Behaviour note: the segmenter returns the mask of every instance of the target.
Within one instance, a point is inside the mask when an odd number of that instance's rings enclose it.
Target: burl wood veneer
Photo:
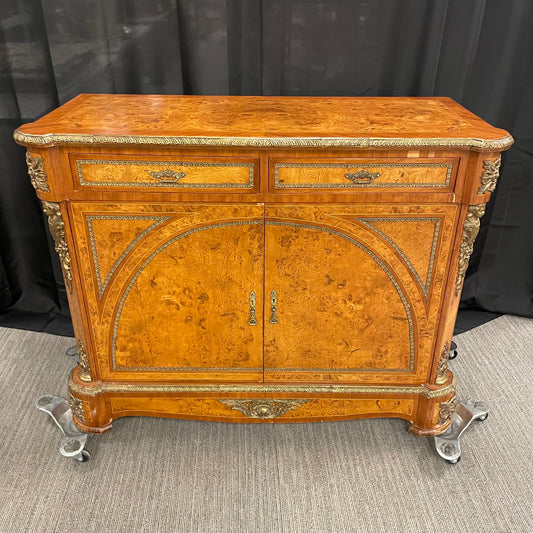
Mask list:
[[[497,182],[500,152],[513,144],[507,132],[493,128],[448,98],[307,98],[81,95],[41,119],[16,130],[15,139],[26,147],[30,176],[49,220],[66,281],[80,359],[69,380],[70,400],[76,423],[83,431],[104,432],[118,416],[143,415],[239,422],[292,422],[397,416],[411,422],[410,430],[419,435],[435,435],[448,428],[455,403],[455,380],[446,365],[462,284],[484,207]]]

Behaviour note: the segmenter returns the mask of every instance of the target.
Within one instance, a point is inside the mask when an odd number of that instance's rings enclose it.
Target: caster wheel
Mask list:
[[[449,356],[448,354],[448,359],[451,360],[456,358],[458,354],[457,346],[455,342],[452,341],[450,347]]]
[[[460,461],[460,457],[459,457],[455,459],[446,459],[446,462],[449,464],[456,464]]]
[[[79,457],[76,458],[77,461],[81,462],[85,462],[89,461],[90,457],[90,453],[87,450],[83,449]]]
[[[456,358],[458,354],[457,346],[455,342],[452,341],[450,347],[449,356],[448,354],[448,359],[451,360]]]
[[[481,416],[476,419],[478,421],[484,421],[488,418],[488,414],[488,413]]]

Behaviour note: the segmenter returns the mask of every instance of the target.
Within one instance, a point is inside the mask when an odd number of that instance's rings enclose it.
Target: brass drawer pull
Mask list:
[[[347,173],[343,176],[347,179],[350,180],[355,184],[369,184],[371,183],[380,176],[380,172],[373,173],[363,170],[353,173]]]
[[[276,324],[280,322],[279,321],[276,315],[277,311],[277,294],[275,290],[274,289],[271,293],[270,297],[271,307],[271,317],[269,322],[272,324]]]
[[[256,296],[254,291],[251,291],[249,296],[250,314],[250,318],[248,322],[248,325],[253,326],[257,325],[257,321],[255,316],[256,310]]]
[[[173,183],[178,181],[186,176],[186,172],[177,172],[173,170],[169,169],[165,169],[160,171],[147,171],[150,175],[158,180],[163,183]]]

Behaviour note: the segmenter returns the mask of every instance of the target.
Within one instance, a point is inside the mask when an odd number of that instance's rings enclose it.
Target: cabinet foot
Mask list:
[[[446,431],[434,437],[434,442],[437,453],[449,463],[454,464],[460,460],[461,455],[460,438],[464,432],[474,420],[485,420],[488,415],[488,406],[483,402],[474,400],[470,398],[459,404],[458,404],[452,417],[452,423]]]
[[[60,445],[60,452],[63,456],[75,459],[80,462],[84,462],[88,460],[90,456],[88,451],[84,449],[88,436],[87,434],[79,431],[74,425],[71,408],[67,400],[57,396],[51,395],[46,395],[40,397],[36,402],[36,407],[40,410],[48,414],[54,421],[61,431],[63,435]]]

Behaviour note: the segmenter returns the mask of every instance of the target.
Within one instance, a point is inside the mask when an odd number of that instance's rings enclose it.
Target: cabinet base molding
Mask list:
[[[84,432],[101,433],[110,430],[114,419],[127,416],[147,416],[238,423],[299,423],[304,422],[346,420],[364,418],[401,418],[411,422],[410,432],[423,436],[438,435],[448,428],[451,420],[442,420],[442,406],[455,397],[455,377],[449,372],[449,380],[444,386],[350,386],[340,385],[212,384],[161,384],[81,382],[75,368],[69,382],[70,397],[79,405],[73,416],[74,424]]]

